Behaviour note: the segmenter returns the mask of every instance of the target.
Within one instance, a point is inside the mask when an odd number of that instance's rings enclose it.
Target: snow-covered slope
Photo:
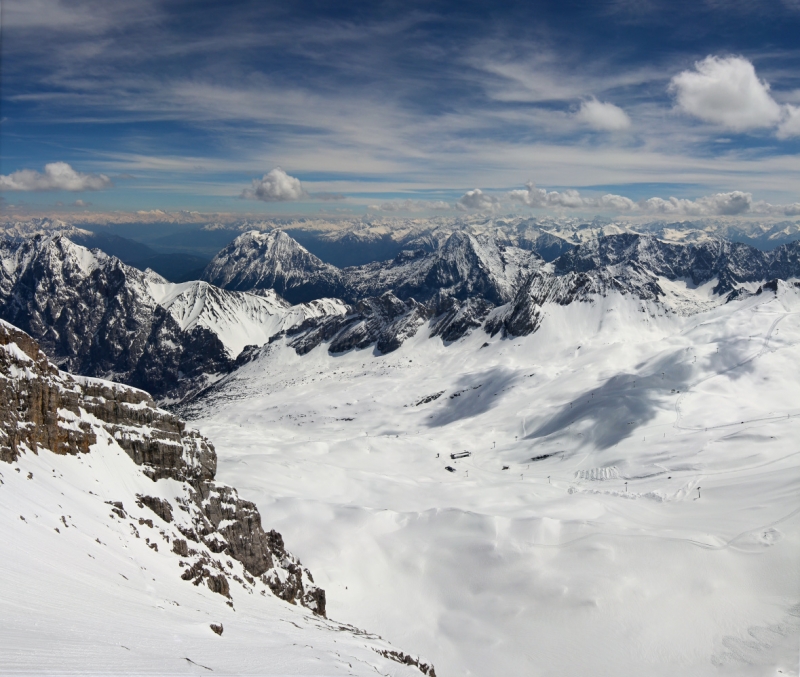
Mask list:
[[[729,301],[712,293],[714,281],[701,285],[654,276],[662,291],[655,300],[609,287],[567,305],[542,298],[538,331],[516,338],[475,332],[447,346],[421,329],[390,354],[381,354],[370,347],[332,354],[325,340],[301,355],[289,343],[292,337],[275,341],[192,406],[190,415],[220,450],[220,477],[236,484],[287,537],[349,622],[374,628],[386,638],[425,653],[443,675],[749,676],[797,674],[800,631],[800,464],[796,429],[800,422],[800,290],[796,280],[774,282]]]
[[[233,292],[221,289],[202,281],[196,281],[179,284],[151,282],[149,288],[151,296],[176,320],[182,331],[190,331],[197,326],[205,327],[220,339],[232,358],[237,358],[244,348],[249,345],[259,346],[268,342],[271,337],[279,332],[303,322],[310,318],[338,315],[346,311],[345,303],[335,299],[321,299],[293,306],[279,296],[272,290],[265,290],[255,293]]]
[[[298,560],[286,551],[277,531],[264,532],[258,510],[231,487],[215,481],[216,455],[209,443],[173,415],[157,408],[147,393],[97,379],[74,378],[56,369],[26,334],[0,321],[0,669],[0,674],[190,674],[209,671],[225,674],[318,675],[435,675],[431,667],[397,650],[374,635],[325,619],[325,595]]]

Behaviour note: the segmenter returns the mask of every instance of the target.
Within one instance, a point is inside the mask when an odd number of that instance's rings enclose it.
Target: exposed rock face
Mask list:
[[[560,275],[572,272],[586,272],[620,264],[636,264],[654,274],[663,276],[670,280],[687,279],[697,286],[717,277],[718,281],[713,292],[720,295],[731,292],[737,283],[759,281],[776,277],[788,277],[800,273],[798,262],[799,247],[797,242],[782,245],[772,252],[764,252],[742,243],[713,240],[697,244],[681,245],[662,241],[654,237],[634,234],[623,234],[604,237],[582,244],[559,257],[554,263],[554,272]]]
[[[182,493],[173,501],[161,496],[138,495],[139,508],[148,508],[163,524],[174,526],[184,539],[174,538],[171,552],[189,559],[182,577],[197,584],[203,581],[214,591],[229,597],[231,579],[245,585],[217,555],[223,554],[241,563],[252,587],[259,578],[262,585],[289,602],[299,603],[324,616],[325,612],[325,592],[315,586],[310,573],[285,550],[280,533],[263,531],[257,506],[240,498],[234,488],[214,482],[217,460],[212,444],[175,415],[157,407],[150,396],[142,391],[105,381],[72,376],[57,369],[27,334],[0,320],[0,461],[13,462],[23,453],[48,449],[57,454],[87,454],[100,437],[117,444],[154,483],[154,493],[159,494],[159,480],[168,479],[182,483]],[[115,502],[110,510],[122,519],[129,518],[121,502]],[[139,524],[153,524],[151,519],[140,518]]]
[[[233,361],[219,338],[205,327],[195,326],[183,331],[173,316],[151,296],[146,274],[98,251],[90,252],[61,236],[38,237],[20,242],[0,241],[0,317],[36,337],[43,349],[63,369],[80,374],[114,379],[154,392],[158,396],[183,394],[203,384],[210,375],[230,372]]]
[[[185,398],[234,369],[236,359],[247,343],[265,344],[274,332],[310,317],[343,312],[344,304],[328,300],[292,307],[272,291],[248,294],[218,289],[203,282],[172,286],[154,273],[140,271],[96,250],[91,252],[60,235],[48,236],[40,235],[23,241],[0,241],[0,317],[34,336],[46,353],[61,368],[74,373],[119,381],[149,391],[161,400],[175,401]]]
[[[89,424],[73,423],[83,398],[80,387],[71,380],[64,379],[56,367],[49,362],[36,343],[29,336],[5,323],[0,323],[0,373],[3,377],[0,383],[0,460],[12,462],[24,451],[46,448],[58,453],[85,453],[96,440],[94,432]]]
[[[309,252],[287,234],[279,230],[267,232],[249,231],[238,237],[220,252],[209,264],[203,274],[203,279],[219,287],[232,290],[272,289],[292,303],[300,303],[326,297],[343,297],[343,288],[340,271],[333,266],[326,264]]]
[[[387,353],[397,349],[405,339],[415,334],[418,329],[430,316],[430,309],[412,300],[404,302],[388,292],[378,298],[370,298],[360,302],[345,315],[332,318],[313,319],[289,330],[290,343],[300,355],[305,354],[324,341],[330,341],[329,348],[330,353],[340,353],[355,348],[364,348],[374,343],[378,352]]]
[[[422,662],[419,658],[415,658],[400,651],[384,650],[379,653],[385,657],[402,664],[417,667],[421,673],[430,677],[436,677],[434,666]]]

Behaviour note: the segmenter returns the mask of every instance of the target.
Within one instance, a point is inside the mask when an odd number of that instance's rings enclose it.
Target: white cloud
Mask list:
[[[777,130],[777,137],[783,139],[798,136],[800,136],[800,107],[788,104],[784,106],[784,117]]]
[[[787,216],[800,216],[800,203],[796,202],[789,205],[783,206],[783,214]]]
[[[674,197],[664,198],[654,197],[635,202],[627,197],[614,194],[607,194],[600,197],[584,197],[576,189],[568,189],[564,191],[548,191],[536,187],[534,183],[528,182],[525,189],[515,190],[508,193],[509,198],[533,208],[555,209],[597,210],[605,212],[652,214],[675,216],[736,216],[750,213],[781,214],[790,216],[800,212],[800,205],[774,205],[764,202],[754,203],[750,192],[735,191],[703,196],[694,200]]]
[[[102,190],[113,185],[109,177],[103,174],[88,174],[76,171],[66,162],[56,162],[45,165],[44,173],[28,169],[19,170],[8,175],[0,175],[0,191],[55,191],[59,190],[72,191]]]
[[[73,201],[73,206],[80,208],[88,208],[92,203],[80,199]]]
[[[460,198],[456,202],[456,209],[463,211],[473,210],[482,211],[492,211],[498,208],[500,203],[496,197],[487,195],[477,188],[476,189],[468,191]]]
[[[675,94],[678,107],[685,112],[704,121],[714,123],[735,131],[772,127],[780,121],[782,113],[781,108],[769,93],[769,84],[759,79],[751,62],[742,57],[725,57],[709,56],[695,64],[695,70],[687,70],[673,77],[669,89]]]
[[[671,197],[665,200],[658,197],[650,198],[639,203],[642,210],[648,213],[661,214],[675,216],[701,216],[740,215],[750,212],[753,205],[752,194],[739,191],[721,193],[692,200]]]
[[[636,208],[636,204],[627,197],[611,194],[607,194],[599,198],[582,197],[576,189],[568,189],[562,192],[556,191],[548,191],[536,187],[533,182],[528,182],[525,189],[509,191],[508,198],[520,202],[530,207],[537,208],[586,209],[600,209],[608,211],[630,211]]]
[[[582,102],[580,109],[576,114],[576,118],[582,122],[597,130],[606,131],[619,131],[627,129],[631,127],[631,120],[625,111],[612,103],[602,102],[594,98],[589,100]]]
[[[597,207],[602,209],[606,209],[610,211],[625,212],[636,210],[638,205],[632,200],[624,196],[612,194],[604,195],[596,201]]]
[[[260,179],[253,179],[251,187],[243,190],[240,197],[246,199],[253,199],[268,202],[296,201],[308,196],[299,179],[288,175],[285,171],[278,167],[266,174]]]
[[[428,208],[433,210],[440,211],[447,210],[451,209],[451,205],[444,201],[433,201],[429,203]]]

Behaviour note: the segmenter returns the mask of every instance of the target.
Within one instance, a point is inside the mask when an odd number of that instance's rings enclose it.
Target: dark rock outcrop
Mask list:
[[[210,375],[229,373],[235,363],[217,336],[203,326],[182,329],[170,313],[153,299],[148,290],[148,275],[98,251],[91,252],[59,235],[49,237],[40,235],[27,240],[0,242],[0,317],[34,337],[44,351],[60,368],[73,373],[116,380],[148,391],[159,397],[179,398],[202,386]]]
[[[286,332],[290,339],[290,343],[300,355],[305,354],[324,341],[329,341],[329,353],[340,353],[356,348],[364,348],[374,343],[378,352],[387,353],[397,349],[405,339],[415,334],[419,328],[430,316],[430,309],[412,299],[404,302],[389,292],[377,298],[370,298],[360,302],[348,313],[342,316],[315,319],[302,324]]]

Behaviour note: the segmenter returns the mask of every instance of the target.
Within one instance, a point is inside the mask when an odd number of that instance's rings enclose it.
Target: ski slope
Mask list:
[[[225,380],[193,410],[194,423],[218,448],[220,478],[257,503],[266,523],[275,524],[327,592],[330,615],[377,632],[390,641],[432,660],[440,676],[607,675],[797,675],[800,629],[800,291],[793,281],[727,305],[709,298],[709,290],[673,282],[664,304],[614,294],[568,305],[545,304],[539,331],[518,339],[491,338],[479,330],[448,346],[421,330],[394,352],[381,356],[370,348],[330,356],[324,344],[301,357],[279,340]],[[449,455],[466,450],[472,455],[454,461]]]

